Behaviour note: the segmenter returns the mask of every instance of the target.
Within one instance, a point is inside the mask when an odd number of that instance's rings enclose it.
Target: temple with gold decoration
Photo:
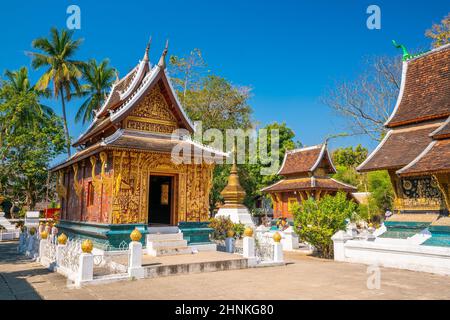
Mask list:
[[[149,44],[142,59],[123,79],[117,79],[104,103],[97,111],[94,119],[87,129],[72,145],[78,149],[74,155],[51,170],[58,174],[57,192],[61,203],[61,218],[58,229],[69,235],[91,238],[95,243],[116,247],[137,227],[144,235],[153,227],[173,227],[186,228],[195,227],[202,235],[196,238],[197,242],[208,241],[207,232],[207,222],[209,218],[209,195],[212,181],[213,161],[204,161],[209,157],[227,157],[225,153],[203,146],[182,135],[173,134],[174,130],[181,129],[190,134],[194,132],[194,126],[183,109],[171,84],[166,68],[167,45],[157,65],[152,65],[149,60]],[[173,147],[178,145],[191,152],[193,161],[181,163],[173,161],[171,154]]]
[[[261,189],[262,192],[270,195],[273,205],[274,218],[279,218],[283,217],[292,219],[292,205],[303,201],[309,198],[318,200],[325,195],[334,195],[339,191],[347,192],[348,198],[353,198],[351,194],[357,190],[355,187],[341,182],[329,177],[330,174],[336,173],[333,163],[328,151],[327,144],[324,144],[288,151],[286,153],[281,167],[278,174],[284,176],[285,178],[268,187]]]
[[[416,56],[404,55],[401,89],[395,108],[385,125],[387,133],[379,145],[357,169],[360,173],[377,170],[388,170],[395,193],[394,208],[394,216],[385,223],[389,232],[384,236],[401,237],[401,231],[408,229],[413,233],[417,230],[429,227],[430,231],[448,229],[450,222],[447,216],[450,208],[450,51],[450,45],[445,45],[425,53]]]

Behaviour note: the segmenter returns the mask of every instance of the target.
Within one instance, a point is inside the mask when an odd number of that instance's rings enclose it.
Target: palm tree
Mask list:
[[[73,31],[62,30],[60,31],[52,27],[49,38],[42,37],[34,40],[32,43],[33,48],[43,51],[40,53],[34,52],[28,53],[33,57],[32,64],[33,68],[38,69],[42,67],[49,67],[38,81],[36,85],[39,90],[47,89],[51,81],[53,84],[53,96],[56,98],[61,97],[64,130],[66,138],[67,150],[69,158],[71,153],[70,148],[70,137],[67,123],[66,108],[65,103],[70,100],[72,96],[71,92],[72,86],[76,92],[80,92],[80,86],[79,79],[82,74],[81,69],[85,66],[83,62],[72,59],[83,39],[72,40]]]
[[[80,107],[76,115],[75,120],[78,123],[81,119],[83,124],[92,120],[94,113],[104,102],[109,89],[113,83],[115,78],[115,69],[108,66],[109,62],[106,58],[99,65],[95,59],[91,59],[83,68],[83,79],[86,83],[81,86],[81,91],[75,96],[83,97],[87,97],[87,98]]]
[[[50,91],[46,89],[44,90],[37,90],[36,86],[32,86],[29,77],[28,70],[26,67],[22,67],[18,70],[12,71],[6,69],[5,74],[6,80],[4,85],[10,87],[14,93],[18,94],[25,93],[34,93],[37,97],[41,97],[46,98],[50,97]],[[25,112],[32,116],[34,112],[41,114],[48,116],[54,115],[53,109],[49,107],[40,103],[35,105],[30,105]]]

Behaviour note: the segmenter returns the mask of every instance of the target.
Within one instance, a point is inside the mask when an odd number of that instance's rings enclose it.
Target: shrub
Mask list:
[[[212,234],[212,238],[218,240],[224,240],[227,236],[227,231],[233,230],[235,234],[235,237],[239,238],[242,236],[245,229],[245,225],[241,223],[233,223],[229,217],[220,217],[216,218],[213,218],[210,220],[209,227],[213,228],[214,230]]]
[[[212,238],[218,240],[222,240],[226,238],[226,234],[228,230],[234,230],[234,223],[227,217],[220,217],[216,218],[213,218],[210,220],[209,227],[213,228],[214,230],[212,234]]]
[[[346,219],[351,219],[357,210],[357,205],[354,201],[347,200],[346,193],[340,192],[334,197],[328,195],[317,201],[311,198],[303,202],[302,206],[296,205],[293,207],[295,229],[301,240],[309,243],[315,247],[319,256],[326,258],[332,258],[333,254],[333,243],[331,238],[337,231],[345,229],[346,225]]]
[[[235,223],[233,227],[233,231],[235,232],[235,237],[237,238],[241,238],[243,234],[245,229],[245,225],[241,223]]]

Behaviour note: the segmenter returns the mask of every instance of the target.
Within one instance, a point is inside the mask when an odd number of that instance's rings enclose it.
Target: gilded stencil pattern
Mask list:
[[[141,131],[145,131],[161,133],[167,133],[171,134],[171,133],[178,128],[174,125],[169,125],[157,123],[153,123],[134,120],[127,120],[127,128],[129,129]]]
[[[59,197],[65,199],[67,196],[67,189],[64,185],[64,171],[62,170],[60,170],[58,180],[56,186],[56,191]]]
[[[440,210],[443,206],[444,203],[443,198],[438,186],[436,179],[432,177],[421,177],[417,178],[404,178],[399,181],[400,189],[402,196],[395,199],[394,204],[395,208],[399,210]]]
[[[126,127],[133,130],[157,132],[160,133],[172,133],[177,127],[177,121],[170,109],[158,86],[155,86],[137,107],[131,112],[129,117],[126,122]]]
[[[115,183],[112,216],[112,223],[147,223],[148,203],[148,180],[150,173],[154,172],[169,173],[176,175],[178,179],[176,195],[175,211],[179,221],[203,221],[208,219],[209,205],[209,192],[211,185],[212,169],[212,165],[175,165],[171,160],[170,155],[153,153],[143,153],[123,151],[115,151],[113,156],[114,176]]]
[[[82,184],[79,183],[78,178],[78,163],[76,163],[72,165],[72,166],[74,174],[73,188],[74,188],[76,195],[79,199],[81,198],[82,190]]]

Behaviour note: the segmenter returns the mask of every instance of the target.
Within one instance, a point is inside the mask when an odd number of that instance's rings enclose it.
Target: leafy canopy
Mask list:
[[[348,200],[344,192],[338,192],[336,196],[327,195],[319,200],[315,200],[310,198],[303,202],[301,206],[297,204],[293,206],[294,222],[295,229],[301,240],[309,243],[314,246],[321,257],[328,258],[332,258],[333,254],[333,243],[331,237],[339,230],[345,229],[346,225],[346,219],[351,219],[357,212],[358,208],[355,202]]]

